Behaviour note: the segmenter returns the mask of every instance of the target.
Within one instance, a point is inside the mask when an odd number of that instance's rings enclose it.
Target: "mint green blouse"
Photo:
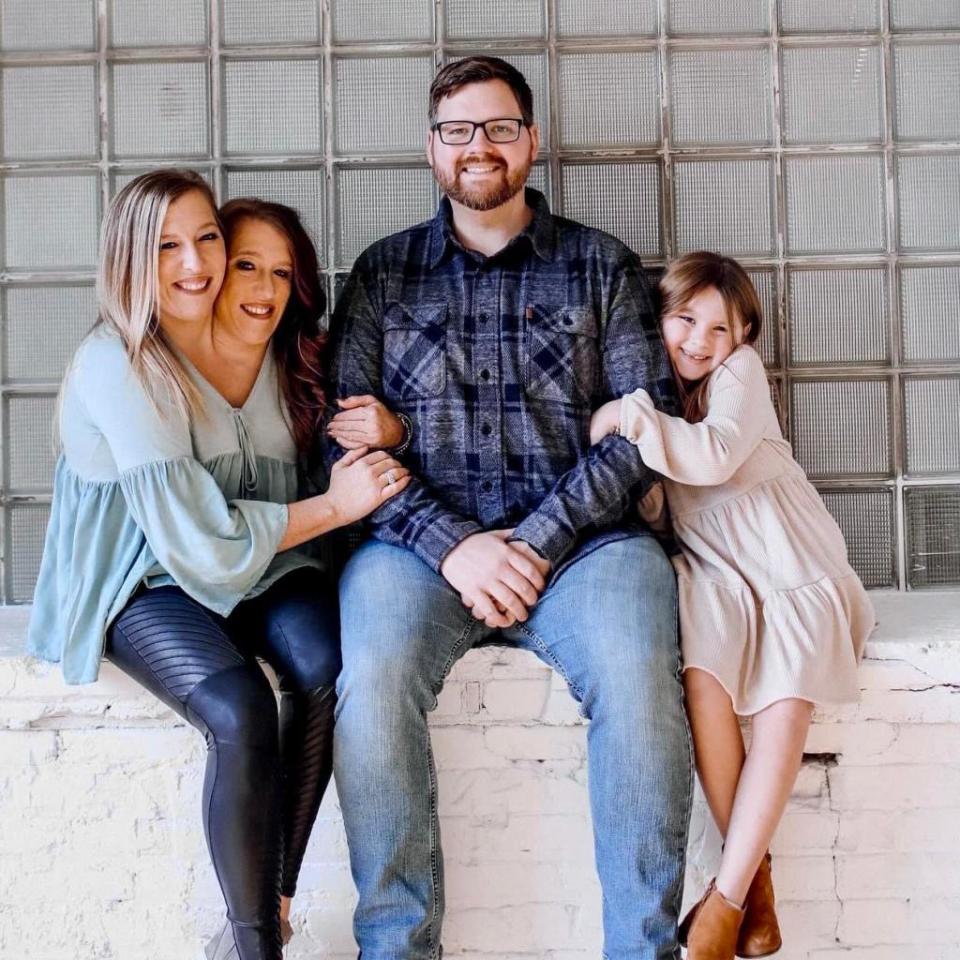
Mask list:
[[[56,468],[52,506],[28,633],[28,652],[42,659],[60,662],[68,684],[96,681],[109,625],[141,584],[151,587],[175,584],[211,611],[226,617],[241,600],[257,595],[290,570],[305,567],[325,568],[316,543],[277,554],[287,524],[287,504],[298,498],[297,453],[280,391],[273,353],[269,350],[247,401],[234,409],[183,356],[181,360],[203,397],[205,412],[189,423],[177,413],[155,408],[134,373],[120,339],[108,331],[98,328],[80,346],[64,383],[60,419],[62,450]]]

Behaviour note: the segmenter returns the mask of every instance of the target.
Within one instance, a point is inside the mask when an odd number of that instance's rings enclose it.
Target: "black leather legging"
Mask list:
[[[139,591],[110,627],[106,656],[205,735],[208,753],[203,795],[203,822],[210,854],[225,900],[241,960],[281,960],[278,913],[280,893],[292,897],[307,842],[331,772],[334,684],[340,669],[339,626],[336,593],[320,572],[304,569],[285,576],[262,595],[241,603],[227,620],[212,613],[174,586]],[[263,658],[278,674],[281,697],[279,712],[274,693],[255,657]]]

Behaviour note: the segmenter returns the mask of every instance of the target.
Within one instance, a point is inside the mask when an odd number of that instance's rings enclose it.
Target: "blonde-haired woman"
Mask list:
[[[279,913],[285,819],[303,817],[302,808],[284,803],[284,777],[288,792],[315,791],[332,720],[333,684],[339,665],[336,605],[319,560],[307,541],[366,515],[407,485],[408,472],[384,452],[353,451],[333,470],[326,493],[297,501],[296,463],[307,451],[295,443],[288,401],[291,371],[280,367],[268,340],[287,312],[288,296],[273,290],[274,323],[268,335],[234,350],[215,332],[214,305],[228,266],[221,224],[207,183],[190,171],[154,171],[134,179],[116,196],[103,223],[98,284],[100,319],[78,350],[63,384],[59,420],[62,449],[56,471],[54,499],[29,632],[29,648],[39,657],[60,662],[69,683],[93,682],[103,654],[203,733],[209,746],[202,812],[210,853],[227,905],[227,926],[206,952],[217,959],[276,960],[281,956]],[[259,655],[273,665],[290,697],[281,731],[272,691],[255,659]],[[299,311],[295,337],[317,345],[322,293],[313,313]],[[224,361],[230,363],[229,399],[201,371],[221,372]],[[297,403],[309,405],[318,424],[322,405],[301,393]]]

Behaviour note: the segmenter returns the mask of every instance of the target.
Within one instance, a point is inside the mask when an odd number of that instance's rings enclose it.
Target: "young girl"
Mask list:
[[[683,553],[676,560],[686,696],[699,776],[712,814],[725,841],[719,874],[679,927],[689,960],[727,960],[768,956],[781,947],[767,850],[796,779],[814,704],[853,701],[858,697],[856,666],[875,619],[871,603],[847,560],[844,538],[782,438],[761,359],[752,347],[760,332],[762,307],[747,274],[734,260],[701,251],[679,258],[662,278],[662,333],[685,406],[682,420],[657,411],[644,389],[606,404],[593,415],[591,441],[615,432],[637,445],[648,465],[662,474],[674,531]],[[752,743],[747,754],[737,717],[752,716]]]

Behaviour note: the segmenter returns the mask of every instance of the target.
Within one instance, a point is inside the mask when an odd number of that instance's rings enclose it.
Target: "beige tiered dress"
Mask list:
[[[712,673],[730,694],[736,713],[750,716],[779,699],[798,698],[817,703],[849,702],[858,699],[857,665],[875,621],[872,604],[848,561],[843,535],[798,464],[780,430],[761,359],[750,346],[740,346],[710,377],[705,420],[695,425],[656,410],[644,389],[622,398],[620,433],[638,446],[648,466],[662,474],[674,531],[683,553],[676,560],[684,669],[695,667]]]

